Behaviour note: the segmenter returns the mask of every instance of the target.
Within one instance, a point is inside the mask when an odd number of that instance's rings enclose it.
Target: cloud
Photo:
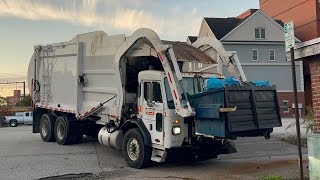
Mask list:
[[[157,17],[151,15],[147,13],[142,10],[124,9],[119,9],[121,10],[117,10],[117,11],[113,17],[108,18],[108,19],[113,27],[118,28],[124,29],[135,30],[142,27],[152,27],[154,30],[159,31],[163,31],[163,30],[165,26],[165,22],[164,20]]]
[[[196,24],[200,25],[200,23],[194,23],[201,21],[201,17],[197,17],[197,9],[194,9],[188,12],[184,10],[180,6],[176,5],[171,8],[163,7],[157,11],[157,15],[149,8],[152,2],[143,0],[132,1],[126,0],[121,1],[115,0],[84,0],[72,1],[58,0],[54,1],[32,0],[0,0],[0,16],[12,16],[25,19],[34,20],[53,20],[69,22],[75,24],[90,27],[98,27],[104,29],[109,33],[108,27],[118,30],[133,31],[142,27],[148,27],[168,37],[181,36],[183,33],[185,37],[190,33],[194,34],[193,25]],[[162,11],[168,9],[168,11]]]
[[[65,7],[59,7],[49,3],[44,3],[44,1],[30,0],[17,0],[13,1],[3,0],[0,3],[0,16],[13,16],[26,19],[35,20],[60,20],[67,21],[88,26],[91,26],[95,24],[99,24],[104,23],[104,19],[98,16],[94,11],[96,7],[98,0],[83,0],[82,6],[79,7],[75,1],[66,1]]]
[[[99,0],[82,0],[82,4],[77,1],[67,1],[61,6],[54,5],[44,1],[30,0],[18,0],[14,1],[2,0],[0,3],[0,16],[12,16],[26,19],[35,20],[60,20],[90,27],[95,26],[100,26],[110,25],[116,28],[126,29],[130,30],[134,30],[142,26],[147,27],[152,27],[156,30],[162,30],[164,23],[162,22],[159,24],[160,19],[156,17],[149,14],[142,10],[131,9],[127,8],[121,9],[117,9],[112,13],[104,15],[97,13],[98,5],[103,5],[103,2]],[[117,7],[116,2],[110,1],[108,2]]]

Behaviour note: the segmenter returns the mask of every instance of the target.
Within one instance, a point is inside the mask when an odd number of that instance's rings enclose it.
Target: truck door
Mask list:
[[[28,112],[26,113],[25,114],[25,115],[23,119],[24,122],[22,123],[28,124],[32,123],[32,113]]]
[[[142,118],[146,126],[150,133],[152,141],[152,143],[156,144],[163,145],[163,107],[164,109],[162,94],[161,85],[160,81],[155,81],[151,82],[143,82],[142,91],[143,93]]]
[[[31,117],[29,117],[30,113],[28,112],[24,113],[24,116],[22,118],[22,123],[25,123],[23,124],[28,123],[28,119]]]

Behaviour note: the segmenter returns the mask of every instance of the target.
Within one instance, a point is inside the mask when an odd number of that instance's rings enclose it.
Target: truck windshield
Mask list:
[[[201,92],[207,79],[205,78],[199,78],[189,77],[185,77],[183,78],[183,82],[188,98],[188,99],[191,105],[193,104],[193,95],[197,94]],[[164,81],[166,93],[168,107],[169,109],[173,109],[175,108],[173,99],[170,88],[167,78],[165,78]]]

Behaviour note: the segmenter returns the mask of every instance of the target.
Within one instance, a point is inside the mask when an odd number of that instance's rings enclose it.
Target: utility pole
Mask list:
[[[26,88],[25,81],[18,81],[16,82],[12,82],[0,83],[1,84],[7,84],[5,85],[12,84],[23,84],[23,96],[25,100],[26,96]]]
[[[296,79],[296,72],[294,52],[295,42],[294,29],[294,25],[292,21],[284,25],[285,39],[285,41],[286,49],[290,49],[292,73],[293,88],[294,96],[295,113],[296,125],[297,140],[298,150],[299,166],[300,180],[303,180],[304,178],[303,165],[302,153],[301,142],[300,123],[299,117],[298,102],[297,84]]]

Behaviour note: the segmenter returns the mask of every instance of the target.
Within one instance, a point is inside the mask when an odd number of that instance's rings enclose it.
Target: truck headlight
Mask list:
[[[177,135],[181,133],[181,127],[179,126],[173,126],[172,131],[172,132],[173,135]]]

